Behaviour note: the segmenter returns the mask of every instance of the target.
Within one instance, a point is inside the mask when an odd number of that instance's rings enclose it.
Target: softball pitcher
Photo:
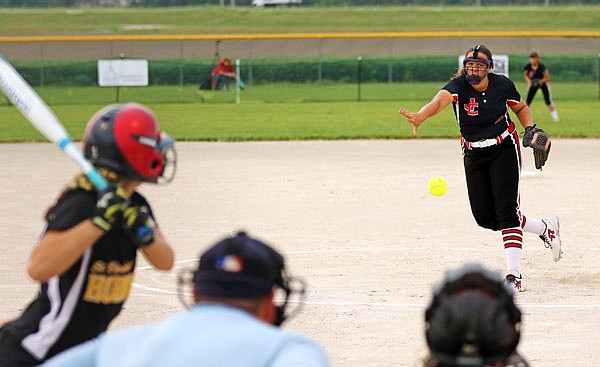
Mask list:
[[[28,272],[32,279],[40,282],[39,292],[18,318],[3,325],[0,331],[0,367],[22,367],[37,366],[50,357],[66,349],[95,337],[107,329],[111,321],[119,314],[130,290],[139,249],[151,265],[160,270],[170,270],[174,260],[173,251],[155,224],[154,215],[147,200],[135,190],[143,182],[155,183],[168,172],[167,163],[174,163],[174,141],[159,130],[158,122],[152,112],[142,105],[128,103],[107,106],[92,117],[87,126],[84,137],[85,156],[111,184],[108,190],[98,193],[84,174],[77,175],[46,213],[46,227],[30,257]]]
[[[524,146],[532,146],[540,167],[545,163],[550,147],[550,140],[543,131],[533,125],[530,111],[510,79],[502,75],[491,73],[493,69],[493,60],[491,51],[483,45],[477,45],[467,51],[462,67],[454,78],[447,83],[433,98],[416,113],[402,109],[398,110],[413,127],[413,132],[416,136],[417,129],[426,119],[439,113],[451,103],[460,129],[465,173],[469,199],[473,215],[479,226],[501,232],[507,263],[506,282],[520,292],[525,290],[521,267],[523,231],[534,233],[540,236],[546,247],[551,248],[555,262],[561,258],[561,243],[559,235],[559,220],[555,216],[542,219],[523,216],[519,207],[519,184],[521,165],[521,155],[518,134],[508,112],[509,107],[525,129]]]

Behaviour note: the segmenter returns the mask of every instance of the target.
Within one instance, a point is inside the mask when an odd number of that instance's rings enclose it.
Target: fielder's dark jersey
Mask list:
[[[524,71],[526,71],[529,78],[533,80],[534,79],[543,79],[546,68],[544,64],[540,63],[538,64],[538,68],[534,70],[532,67],[531,63],[529,63],[524,67]]]
[[[73,264],[66,272],[59,276],[55,276],[41,286],[40,292],[24,311],[20,318],[5,327],[31,355],[41,361],[75,345],[94,338],[107,329],[110,323],[119,313],[130,291],[136,260],[137,248],[123,229],[115,227],[104,235]],[[47,230],[66,230],[91,217],[95,209],[97,199],[95,193],[78,189],[67,193],[49,212]],[[131,199],[133,205],[148,205],[147,200],[135,192]]]
[[[454,78],[442,88],[452,93],[454,111],[463,138],[470,142],[494,138],[503,133],[508,127],[511,122],[507,107],[518,104],[521,98],[513,82],[505,76],[498,74],[490,73],[488,76],[489,82],[487,90],[480,92],[475,90],[467,81],[464,75]]]

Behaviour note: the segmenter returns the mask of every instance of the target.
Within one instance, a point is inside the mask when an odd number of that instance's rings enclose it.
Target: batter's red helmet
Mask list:
[[[165,167],[172,164],[170,177],[164,177],[169,182],[174,174],[174,167],[176,163],[174,145],[174,140],[165,133],[161,133],[157,119],[149,109],[142,105],[135,103],[126,103],[124,104],[113,104],[105,107],[96,113],[88,122],[83,139],[85,156],[94,166],[107,168],[113,171],[123,178],[139,181],[156,183],[160,177],[164,175]]]

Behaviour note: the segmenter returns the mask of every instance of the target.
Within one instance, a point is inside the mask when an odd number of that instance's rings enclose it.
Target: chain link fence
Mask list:
[[[436,34],[366,34],[359,37],[355,35],[305,35],[253,36],[222,38],[192,36],[52,37],[0,37],[0,52],[14,63],[32,85],[97,85],[97,59],[149,59],[149,79],[151,85],[181,85],[200,84],[209,74],[219,60],[224,57],[241,60],[241,76],[248,85],[275,83],[321,83],[325,82],[354,83],[358,81],[380,83],[448,80],[458,66],[458,57],[474,44],[484,43],[496,54],[510,55],[510,76],[520,75],[530,51],[537,51],[551,69],[553,81],[599,81],[599,69],[600,33],[550,33],[522,34],[506,32],[502,34],[450,33]]]

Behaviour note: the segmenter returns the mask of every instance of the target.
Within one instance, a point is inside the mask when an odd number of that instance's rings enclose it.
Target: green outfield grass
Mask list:
[[[241,92],[241,104],[235,104],[236,96],[234,91],[198,91],[195,86],[175,87],[120,88],[119,97],[121,102],[133,100],[149,105],[158,116],[164,129],[180,140],[199,141],[288,140],[323,139],[375,139],[408,138],[412,136],[411,126],[397,113],[400,106],[409,110],[417,110],[437,92],[443,83],[398,84],[367,84],[361,86],[361,102],[357,101],[358,90],[356,85],[346,84],[320,85],[272,85],[251,87]],[[551,120],[540,93],[532,104],[533,119],[554,137],[600,137],[600,123],[596,120],[600,106],[597,85],[593,83],[556,83],[552,85],[556,105],[562,120],[557,123]],[[47,101],[73,137],[79,139],[88,118],[101,107],[116,101],[116,88],[39,88],[38,92]],[[29,125],[16,109],[0,98],[0,142],[45,141],[43,137]],[[424,124],[419,131],[420,138],[445,138],[458,136],[458,130],[451,109],[447,109]],[[524,85],[518,84],[519,91],[525,92]]]
[[[319,7],[284,9],[256,9],[247,7],[225,8],[207,6],[180,8],[137,8],[133,9],[111,8],[76,9],[0,9],[0,36],[44,35],[119,34],[210,34],[356,32],[454,31],[512,30],[554,31],[567,30],[600,30],[600,6],[546,7],[385,7],[337,7],[325,8]]]

